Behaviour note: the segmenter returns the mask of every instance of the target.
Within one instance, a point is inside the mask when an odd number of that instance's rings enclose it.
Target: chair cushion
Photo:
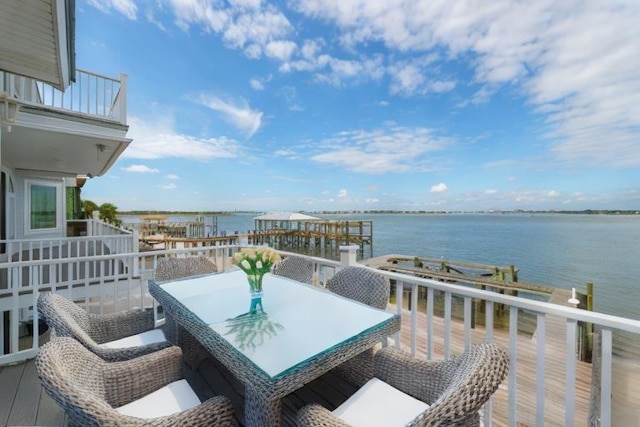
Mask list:
[[[406,394],[377,378],[370,380],[345,402],[333,411],[333,414],[354,427],[369,427],[382,426],[380,427],[404,426],[430,407],[427,404]]]
[[[169,384],[150,394],[116,409],[120,413],[134,417],[147,419],[165,416],[181,412],[194,407],[201,403],[199,399],[186,380],[183,379]]]
[[[100,344],[106,348],[128,348],[163,342],[167,341],[162,329],[153,329],[139,334]]]

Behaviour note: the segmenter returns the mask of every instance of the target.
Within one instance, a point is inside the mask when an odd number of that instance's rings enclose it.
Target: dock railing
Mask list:
[[[640,340],[640,321],[593,312],[474,288],[469,286],[416,277],[401,273],[375,270],[391,280],[396,299],[390,302],[388,309],[402,314],[402,330],[391,340],[391,344],[402,348],[420,358],[445,359],[474,343],[487,340],[496,342],[508,349],[511,361],[509,376],[483,411],[483,425],[534,426],[562,425],[569,426],[595,425],[600,426],[624,425],[629,420],[637,421],[640,417],[639,398],[640,356],[632,350],[627,353],[615,351],[614,341],[621,336],[634,342]],[[39,331],[36,312],[29,336],[19,338],[20,310],[34,310],[39,293],[54,290],[84,305],[87,310],[97,313],[120,311],[153,304],[146,287],[148,280],[153,278],[159,257],[208,256],[215,262],[220,272],[232,268],[231,257],[239,245],[222,245],[148,252],[85,256],[74,259],[51,259],[0,264],[0,275],[8,279],[0,290],[0,314],[5,326],[0,330],[0,365],[36,356]],[[598,333],[600,349],[594,365],[576,359],[576,333],[579,322],[592,323]],[[343,250],[340,262],[310,256],[315,266],[314,285],[321,286],[342,266],[355,263],[355,253],[348,249]],[[64,264],[68,276],[43,281],[39,272]],[[523,332],[520,323],[524,314],[536,320],[533,332]],[[473,306],[481,306],[486,321],[472,326]],[[410,288],[411,305],[405,303],[404,288]],[[134,276],[132,266],[135,260],[140,267]],[[454,316],[456,305],[460,306],[461,317]],[[73,274],[85,265],[84,275]],[[442,315],[437,315],[436,305],[441,305]],[[500,305],[504,311],[493,310]]]

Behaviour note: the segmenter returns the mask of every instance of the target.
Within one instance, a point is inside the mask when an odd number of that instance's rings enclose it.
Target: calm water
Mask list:
[[[576,288],[584,293],[587,282],[594,282],[594,304],[597,311],[640,319],[640,216],[534,214],[449,214],[445,215],[393,214],[368,215],[356,214],[350,215],[322,216],[331,219],[373,220],[373,247],[374,257],[393,253],[398,254],[502,265],[514,264],[519,270],[519,280],[560,288]],[[230,233],[254,228],[253,215],[219,216],[218,229]]]

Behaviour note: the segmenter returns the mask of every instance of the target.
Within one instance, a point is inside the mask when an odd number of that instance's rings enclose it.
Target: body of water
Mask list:
[[[569,289],[574,287],[585,293],[587,281],[594,283],[594,305],[596,311],[640,319],[640,216],[544,214],[352,214],[348,215],[321,215],[325,218],[349,220],[373,220],[373,256],[397,254],[473,262],[494,265],[514,265],[518,268],[520,280],[552,287]],[[232,215],[218,217],[218,231],[236,232],[254,229],[253,215]],[[169,217],[169,221],[186,221],[188,217]]]

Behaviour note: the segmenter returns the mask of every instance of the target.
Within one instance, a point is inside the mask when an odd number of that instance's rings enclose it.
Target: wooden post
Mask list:
[[[593,339],[594,327],[593,323],[586,323],[586,358],[588,362],[592,361],[593,355]],[[587,311],[593,311],[593,283],[589,282],[585,285],[587,286]]]

